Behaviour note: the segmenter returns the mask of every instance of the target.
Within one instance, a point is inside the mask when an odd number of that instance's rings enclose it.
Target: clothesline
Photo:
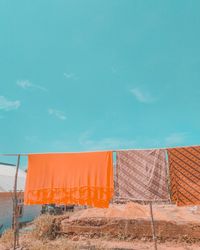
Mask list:
[[[14,191],[15,195],[15,202],[14,207],[16,211],[17,198],[17,180],[20,156],[29,156],[29,169],[26,181],[25,204],[31,205],[40,204],[85,204],[100,207],[108,207],[115,190],[119,196],[132,196],[138,200],[145,201],[150,200],[150,209],[153,239],[155,243],[155,250],[157,250],[157,244],[153,214],[152,201],[163,200],[175,202],[178,206],[193,205],[198,204],[200,200],[199,183],[200,178],[196,172],[200,173],[200,146],[180,146],[176,147],[169,147],[163,148],[103,150],[84,152],[59,152],[37,153],[0,154],[0,156],[13,156],[18,157],[18,162],[16,168]],[[116,187],[114,186],[113,153],[117,153],[117,171]],[[58,183],[54,183],[55,188],[50,184],[54,175]],[[14,228],[15,243],[18,235],[18,227]],[[70,167],[74,163],[75,171],[70,172]],[[62,181],[64,177],[65,183],[67,188],[63,188]],[[15,213],[15,223],[17,226],[17,213]],[[44,179],[48,186],[43,187]],[[179,171],[178,182],[175,177]],[[86,169],[86,175],[81,173]],[[101,156],[107,152],[108,156]],[[154,151],[152,155],[148,153]],[[52,170],[48,172],[48,167]],[[152,180],[147,183],[147,179]],[[148,168],[145,167],[148,162]],[[178,185],[181,182],[183,186]],[[80,178],[82,182],[80,186]],[[38,178],[37,182],[34,181]]]
[[[92,151],[70,152],[51,152],[29,153],[8,153],[10,154],[4,153],[0,154],[0,158],[2,156],[16,156],[14,157],[21,155],[19,156],[24,156],[40,154],[56,154],[73,153],[88,153],[103,152],[112,151],[114,153],[122,151],[127,151],[132,150],[130,151],[143,150],[156,150],[160,149],[165,150],[172,148],[181,148],[185,147],[183,148],[196,147],[200,145],[191,145],[189,146],[184,146],[168,147],[151,148],[145,148],[147,149],[142,148],[132,149],[126,149],[110,150],[112,149],[108,150],[100,150]]]

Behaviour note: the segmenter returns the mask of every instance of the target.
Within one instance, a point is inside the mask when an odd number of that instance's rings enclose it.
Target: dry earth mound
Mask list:
[[[62,220],[61,225],[61,230],[64,234],[82,236],[95,238],[104,237],[122,239],[127,239],[127,240],[147,238],[151,239],[152,235],[151,220],[149,206],[147,205],[142,205],[134,203],[130,203],[123,205],[112,205],[107,209],[101,209],[91,208],[84,210],[78,212],[66,219]],[[156,231],[158,238],[165,240],[171,239],[172,240],[199,241],[200,237],[200,213],[198,207],[182,207],[180,208],[173,205],[154,205],[154,215]]]

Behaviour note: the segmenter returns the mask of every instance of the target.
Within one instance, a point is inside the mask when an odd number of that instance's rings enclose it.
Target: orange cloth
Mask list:
[[[171,197],[172,201],[175,202],[178,206],[193,205],[200,205],[200,146],[195,146],[193,147],[188,147],[174,148],[168,149],[169,165],[170,175]]]
[[[113,194],[113,167],[112,152],[94,152],[90,153],[82,153],[50,154],[36,154],[28,156],[28,168],[25,191],[25,205],[42,204],[71,204],[86,205],[98,207],[108,207]]]

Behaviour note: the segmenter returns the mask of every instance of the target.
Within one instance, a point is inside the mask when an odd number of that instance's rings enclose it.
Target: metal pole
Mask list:
[[[155,226],[153,214],[152,202],[150,202],[150,207],[151,221],[152,231],[154,243],[154,249],[157,250],[157,239],[156,235]]]
[[[14,191],[13,197],[14,195],[13,204],[13,222],[14,240],[13,249],[15,250],[17,245],[18,245],[19,241],[18,243],[19,232],[18,217],[18,203],[17,188],[17,184],[18,174],[20,162],[20,155],[18,155],[16,169],[14,184],[14,188],[13,193]]]

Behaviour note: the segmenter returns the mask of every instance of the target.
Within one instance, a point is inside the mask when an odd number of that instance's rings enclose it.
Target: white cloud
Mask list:
[[[19,80],[21,81],[17,81],[17,85],[22,88],[27,89],[25,88],[30,88],[32,85],[30,81],[26,80]]]
[[[72,78],[73,76],[73,74],[71,73],[67,74],[69,73],[64,73],[64,76],[67,78]]]
[[[7,111],[14,110],[19,108],[21,104],[19,100],[13,101],[9,100],[5,97],[4,96],[0,96],[0,109],[3,110]]]
[[[179,145],[184,143],[187,136],[187,133],[173,133],[171,134],[165,138],[165,141],[166,145],[171,146]]]
[[[56,117],[61,120],[66,120],[67,118],[64,112],[62,111],[50,108],[48,111],[49,115],[52,115]]]
[[[129,91],[134,95],[134,96],[137,100],[138,101],[142,103],[151,103],[155,101],[155,100],[151,95],[150,93],[146,91],[142,91],[142,90],[138,88],[134,88]]]
[[[46,91],[48,90],[44,87],[39,85],[32,84],[29,80],[18,80],[17,83],[18,86],[24,89],[37,89],[42,91]]]
[[[136,146],[136,141],[132,140],[126,140],[118,138],[112,137],[103,138],[98,140],[95,140],[91,139],[91,133],[90,131],[86,131],[80,136],[79,141],[80,144],[84,149],[89,150],[106,150],[121,149],[132,148]]]
[[[75,75],[76,74],[70,73],[64,73],[64,77],[67,79],[79,80],[78,79],[80,78]]]

